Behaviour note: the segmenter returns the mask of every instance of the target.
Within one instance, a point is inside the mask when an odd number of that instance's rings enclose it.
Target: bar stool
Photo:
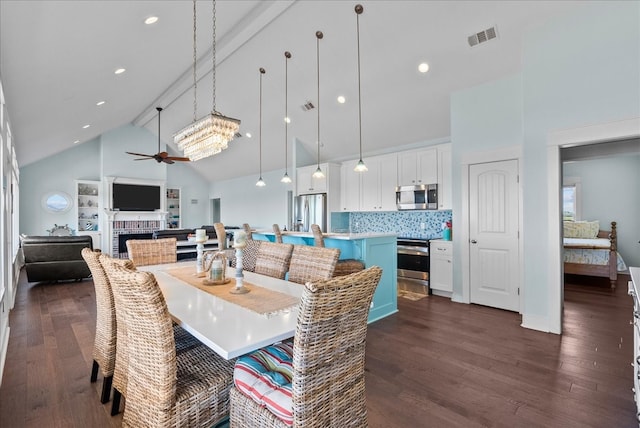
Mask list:
[[[364,270],[365,266],[363,262],[359,260],[353,259],[345,259],[341,260],[338,260],[333,275],[334,277],[347,275]],[[323,236],[320,227],[316,224],[312,224],[311,229],[313,233],[314,239],[314,245],[320,247],[325,247]]]

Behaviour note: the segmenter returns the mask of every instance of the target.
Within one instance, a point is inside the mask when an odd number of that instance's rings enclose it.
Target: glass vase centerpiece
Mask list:
[[[235,254],[236,258],[235,287],[229,291],[233,294],[244,294],[249,292],[248,288],[244,287],[243,282],[244,275],[243,274],[243,261],[242,263],[243,250],[247,244],[247,233],[243,230],[235,230],[234,233],[234,242],[233,246],[237,252]]]
[[[207,251],[205,254],[205,268],[207,273],[206,278],[202,283],[206,285],[219,285],[227,283],[231,280],[226,277],[227,257],[224,251]]]

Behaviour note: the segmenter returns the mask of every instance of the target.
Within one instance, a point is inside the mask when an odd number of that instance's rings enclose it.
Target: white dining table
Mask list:
[[[137,269],[153,273],[162,291],[170,313],[174,321],[222,357],[226,359],[232,359],[271,344],[293,337],[297,322],[298,306],[267,315],[258,313],[210,294],[171,275],[166,271],[191,265],[195,274],[195,262],[179,262],[170,264],[143,266]],[[244,282],[256,285],[300,298],[304,287],[299,284],[250,272],[244,271]],[[227,277],[235,277],[235,268],[228,267],[226,273]]]

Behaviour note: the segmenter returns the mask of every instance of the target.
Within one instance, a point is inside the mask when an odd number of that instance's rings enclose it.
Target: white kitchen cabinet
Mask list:
[[[360,189],[361,173],[353,171],[358,162],[358,160],[349,161],[343,162],[341,166],[341,211],[360,211]]]
[[[451,184],[452,178],[452,168],[451,143],[442,145],[437,147],[438,157],[438,210],[448,210],[452,209],[452,188]]]
[[[398,154],[398,185],[405,186],[437,183],[438,175],[438,156],[436,147],[427,149],[406,151]]]
[[[429,282],[431,290],[442,291],[449,293],[453,292],[452,277],[453,272],[452,265],[453,251],[452,241],[436,240],[430,240],[430,265]]]
[[[296,187],[298,196],[299,195],[321,193],[326,193],[328,189],[328,180],[330,173],[328,164],[320,164],[320,167],[324,174],[324,178],[317,178],[313,177],[313,174],[316,170],[318,166],[314,164],[309,166],[301,167],[297,168],[296,175]]]
[[[395,189],[397,182],[397,154],[390,154],[371,157],[364,159],[369,171],[361,173],[361,200],[360,211],[396,211]]]
[[[359,160],[346,161],[342,164],[341,175],[341,205],[342,211],[396,211],[395,191],[397,176],[397,154],[390,154],[364,158],[368,171],[364,172],[355,172],[354,169]]]

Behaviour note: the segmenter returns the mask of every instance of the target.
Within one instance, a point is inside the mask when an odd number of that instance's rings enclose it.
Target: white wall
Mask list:
[[[55,155],[41,161],[20,168],[20,233],[30,235],[47,235],[47,230],[52,228],[54,224],[63,225],[68,224],[71,228],[76,229],[75,204],[67,213],[51,213],[44,210],[41,204],[42,199],[49,191],[66,192],[74,201],[75,195],[75,180],[100,180],[100,139],[97,138],[66,151]]]
[[[640,245],[638,241],[640,234],[640,192],[636,189],[640,181],[640,154],[635,154],[580,161],[565,163],[563,167],[563,177],[579,177],[582,189],[581,196],[582,220],[600,220],[600,229],[609,230],[611,221],[617,221],[618,237],[618,250],[628,266],[640,266]]]
[[[105,133],[93,140],[73,147],[63,152],[21,168],[20,173],[20,233],[31,235],[45,235],[54,224],[66,224],[75,229],[75,206],[68,213],[54,214],[46,212],[41,206],[41,199],[48,191],[62,191],[67,193],[73,198],[75,194],[75,180],[100,180],[106,176],[113,176],[167,181],[168,185],[182,188],[182,214],[184,227],[196,227],[210,223],[208,195],[209,191],[209,183],[186,164],[176,163],[172,165],[160,164],[152,160],[134,161],[134,156],[124,153],[128,151],[153,154],[157,149],[157,137],[145,129],[128,124]],[[191,199],[196,199],[199,203],[191,204]]]
[[[521,179],[523,183],[524,222],[522,231],[524,264],[524,279],[523,318],[536,319],[538,328],[550,319],[547,256],[549,251],[547,209],[547,137],[554,131],[640,116],[640,2],[624,2],[589,3],[576,13],[556,18],[540,28],[534,28],[525,35],[523,50],[522,86],[519,87],[513,76],[488,84],[462,91],[452,97],[452,121],[451,125],[454,187],[454,226],[461,205],[460,194],[459,162],[464,155],[478,151],[494,149],[518,137],[518,111],[522,110],[523,160]],[[454,291],[461,288],[461,275],[454,271]]]
[[[259,176],[248,176],[214,183],[211,188],[211,198],[220,198],[221,216],[221,222],[226,225],[233,226],[240,226],[244,223],[248,223],[255,228],[266,228],[271,229],[275,222],[281,227],[287,223],[287,191],[294,189],[292,184],[284,184],[279,181],[284,173],[284,169],[261,174],[268,185],[262,188],[254,186]],[[294,176],[293,171],[289,171],[289,176]]]

